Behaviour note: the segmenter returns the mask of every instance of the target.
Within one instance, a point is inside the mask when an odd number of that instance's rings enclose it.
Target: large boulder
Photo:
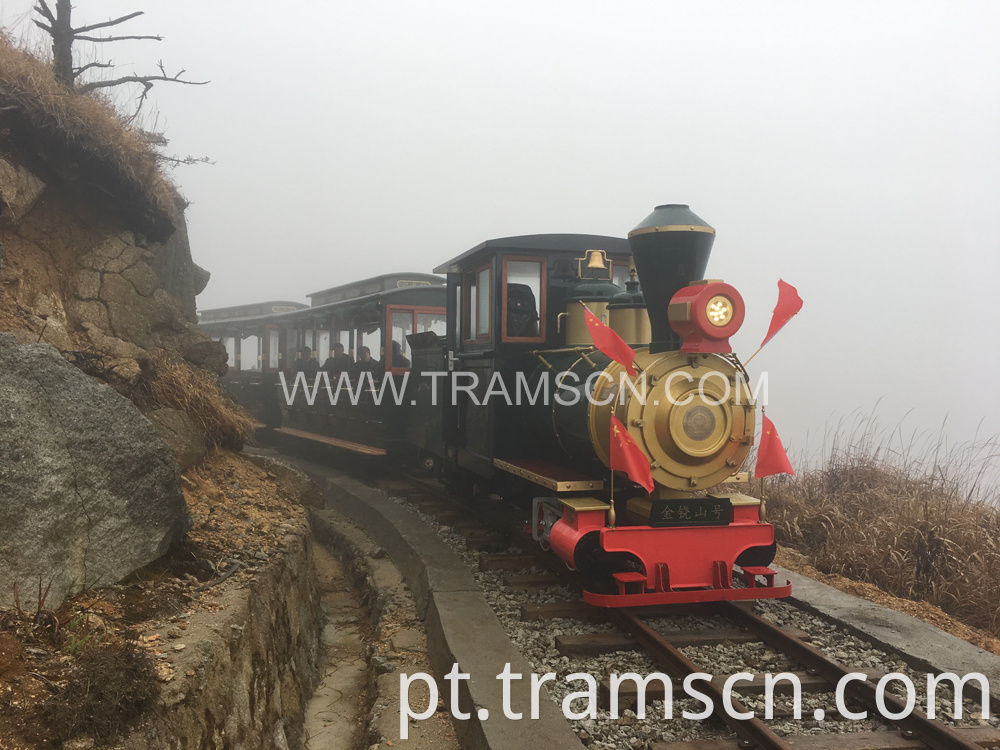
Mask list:
[[[65,361],[55,348],[45,344],[18,346],[10,335],[0,334],[0,529],[0,609],[11,605],[15,583],[20,588],[22,604],[31,603],[39,581],[51,587],[45,606],[53,609],[71,592],[97,584],[110,584],[163,555],[190,528],[191,522],[181,489],[180,470],[168,446],[134,404]]]

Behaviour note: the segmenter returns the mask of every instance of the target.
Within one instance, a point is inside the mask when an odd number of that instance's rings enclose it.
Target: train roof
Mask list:
[[[283,313],[308,308],[306,304],[297,301],[279,300],[268,301],[216,308],[198,311],[199,323],[218,322],[243,319]]]
[[[317,306],[332,302],[338,302],[396,288],[441,285],[445,284],[445,279],[431,274],[416,272],[395,272],[335,286],[331,288],[308,294],[313,306]]]
[[[492,239],[478,245],[434,269],[434,273],[457,273],[468,267],[472,259],[479,255],[486,255],[505,250],[526,251],[549,253],[567,253],[581,258],[587,249],[602,249],[609,253],[631,253],[627,238],[585,234],[534,234]]]
[[[398,287],[344,300],[313,306],[301,305],[298,309],[270,314],[266,314],[199,321],[199,325],[209,333],[218,333],[238,327],[248,327],[268,323],[280,323],[312,318],[321,319],[327,316],[331,316],[341,310],[362,309],[369,307],[373,310],[380,301],[384,301],[388,304],[394,304],[436,307],[443,307],[446,299],[446,287],[442,284],[425,284],[421,285]],[[433,277],[441,281],[440,277]]]
[[[320,317],[325,313],[354,307],[361,308],[384,300],[388,304],[415,304],[420,302],[427,306],[438,306],[429,303],[435,302],[439,297],[442,307],[446,298],[446,289],[443,284],[443,279],[435,277],[441,283],[398,287],[365,295],[305,308],[273,317],[288,320],[300,318]]]

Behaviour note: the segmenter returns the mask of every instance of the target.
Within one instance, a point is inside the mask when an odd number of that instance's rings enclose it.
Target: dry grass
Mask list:
[[[823,466],[794,477],[769,480],[766,490],[768,520],[775,525],[778,542],[802,553],[816,569],[873,584],[892,595],[932,603],[965,623],[1000,635],[1000,517],[995,469],[1000,451],[1000,436],[949,449],[941,437],[922,446],[913,436],[904,444],[896,433],[881,433],[869,419],[850,433],[837,432]]]
[[[254,435],[256,421],[242,408],[220,391],[217,376],[205,370],[192,368],[181,360],[163,354],[140,362],[141,372],[126,394],[140,409],[171,408],[187,412],[209,445],[238,450]]]
[[[140,132],[125,125],[109,101],[90,94],[83,95],[67,90],[55,80],[50,64],[19,48],[0,31],[0,129],[8,130],[12,145],[25,154],[43,153],[60,178],[71,181],[77,179],[99,186],[111,204],[118,205],[133,227],[154,239],[164,239],[174,230],[171,220],[175,191],[160,170],[155,152]]]

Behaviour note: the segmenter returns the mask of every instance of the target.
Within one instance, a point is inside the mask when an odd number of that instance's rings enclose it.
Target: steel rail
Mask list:
[[[609,611],[612,621],[635,638],[649,653],[660,666],[673,676],[683,679],[689,675],[703,671],[648,625],[631,612],[623,609],[614,609]],[[730,715],[724,710],[723,689],[714,682],[706,681],[698,685],[712,700],[714,714],[729,726],[741,738],[741,746],[752,746],[770,750],[793,750],[791,746],[775,733],[759,718],[740,719]],[[734,712],[747,712],[746,708],[738,701],[730,697]]]
[[[833,685],[837,685],[843,677],[854,671],[830,659],[814,647],[781,631],[778,627],[753,613],[724,602],[718,610],[727,617],[741,624],[770,646],[792,658],[808,669],[814,670]],[[880,718],[911,734],[934,750],[979,750],[980,746],[964,738],[957,732],[943,723],[928,718],[924,713],[914,709],[908,716],[898,719]],[[876,685],[869,681],[852,680],[846,684],[845,693],[867,707],[871,711],[877,711],[876,696],[877,692]],[[905,703],[892,694],[884,693],[883,697],[886,708],[893,713],[905,713]]]

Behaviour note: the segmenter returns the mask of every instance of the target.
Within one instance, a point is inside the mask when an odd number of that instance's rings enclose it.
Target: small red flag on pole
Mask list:
[[[635,352],[615,331],[606,325],[595,316],[582,301],[585,311],[585,321],[596,348],[612,359],[625,367],[630,377],[635,377],[637,373],[634,366]]]
[[[650,494],[654,488],[649,460],[645,454],[632,438],[623,424],[615,416],[611,414],[610,457],[610,469],[622,471],[633,481],[643,486]]]
[[[803,303],[796,290],[793,286],[779,279],[778,284],[779,293],[777,303],[774,309],[771,322],[766,337],[760,345],[760,349],[795,315],[801,310]]]
[[[757,479],[782,473],[786,474],[795,475],[787,455],[773,424],[766,416],[762,414],[762,431],[753,478]]]

